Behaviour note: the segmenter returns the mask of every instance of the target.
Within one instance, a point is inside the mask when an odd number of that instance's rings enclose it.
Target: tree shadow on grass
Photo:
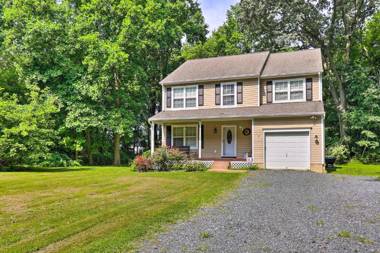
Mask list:
[[[88,171],[93,169],[94,168],[79,167],[81,168],[69,167],[56,167],[52,168],[32,167],[5,167],[1,168],[0,166],[0,173],[5,172],[51,172],[55,173],[56,172],[73,172]]]

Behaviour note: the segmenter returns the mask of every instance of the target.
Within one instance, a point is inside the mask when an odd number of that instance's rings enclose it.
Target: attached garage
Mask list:
[[[272,131],[265,131],[264,139],[265,153],[265,167],[268,169],[285,169],[308,170],[310,169],[310,135],[309,130],[288,130],[284,131],[278,130]]]

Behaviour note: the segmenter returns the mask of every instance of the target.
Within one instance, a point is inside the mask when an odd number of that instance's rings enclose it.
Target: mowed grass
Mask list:
[[[359,161],[355,160],[353,160],[348,163],[340,165],[336,165],[336,168],[333,169],[329,172],[336,174],[344,174],[356,176],[378,176],[380,179],[380,164],[364,164]]]
[[[70,169],[52,169],[18,172],[0,172],[0,252],[31,252],[39,250],[43,252],[123,252],[132,250],[144,235],[158,230],[164,225],[186,216],[198,207],[215,199],[219,194],[235,186],[243,175],[234,173],[186,172],[136,173],[125,167],[83,167]]]

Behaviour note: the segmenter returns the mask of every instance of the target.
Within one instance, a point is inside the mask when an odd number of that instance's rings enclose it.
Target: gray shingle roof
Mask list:
[[[318,73],[323,71],[322,62],[322,58],[320,49],[309,49],[305,50],[290,52],[274,53],[269,55],[268,59],[261,76],[264,77],[276,77],[294,75],[310,74],[314,73]]]
[[[199,109],[195,110],[172,110],[160,112],[149,119],[149,121],[172,121],[191,120],[214,119],[224,119],[262,117],[274,117],[297,116],[320,115],[324,115],[324,110],[323,103],[318,101],[319,102],[299,102],[289,103],[267,104],[259,106],[244,107],[222,108]]]
[[[261,74],[262,77],[277,77],[286,76],[318,73],[323,71],[322,64],[322,58],[320,49],[308,49],[299,51],[274,53],[263,52],[238,55],[217,57],[200,59],[188,60],[162,80],[160,84],[182,84],[200,82],[250,78],[257,77]]]
[[[170,74],[159,83],[163,84],[182,84],[203,81],[211,81],[235,78],[241,78],[258,77],[270,52],[260,52],[258,53],[254,53],[239,55],[217,57],[200,59],[188,60]]]

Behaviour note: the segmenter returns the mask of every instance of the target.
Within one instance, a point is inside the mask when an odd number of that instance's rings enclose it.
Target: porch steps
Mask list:
[[[212,166],[209,170],[209,171],[214,172],[227,172],[231,173],[238,172],[247,172],[243,170],[231,170],[229,169],[230,161],[214,161],[214,162]]]

